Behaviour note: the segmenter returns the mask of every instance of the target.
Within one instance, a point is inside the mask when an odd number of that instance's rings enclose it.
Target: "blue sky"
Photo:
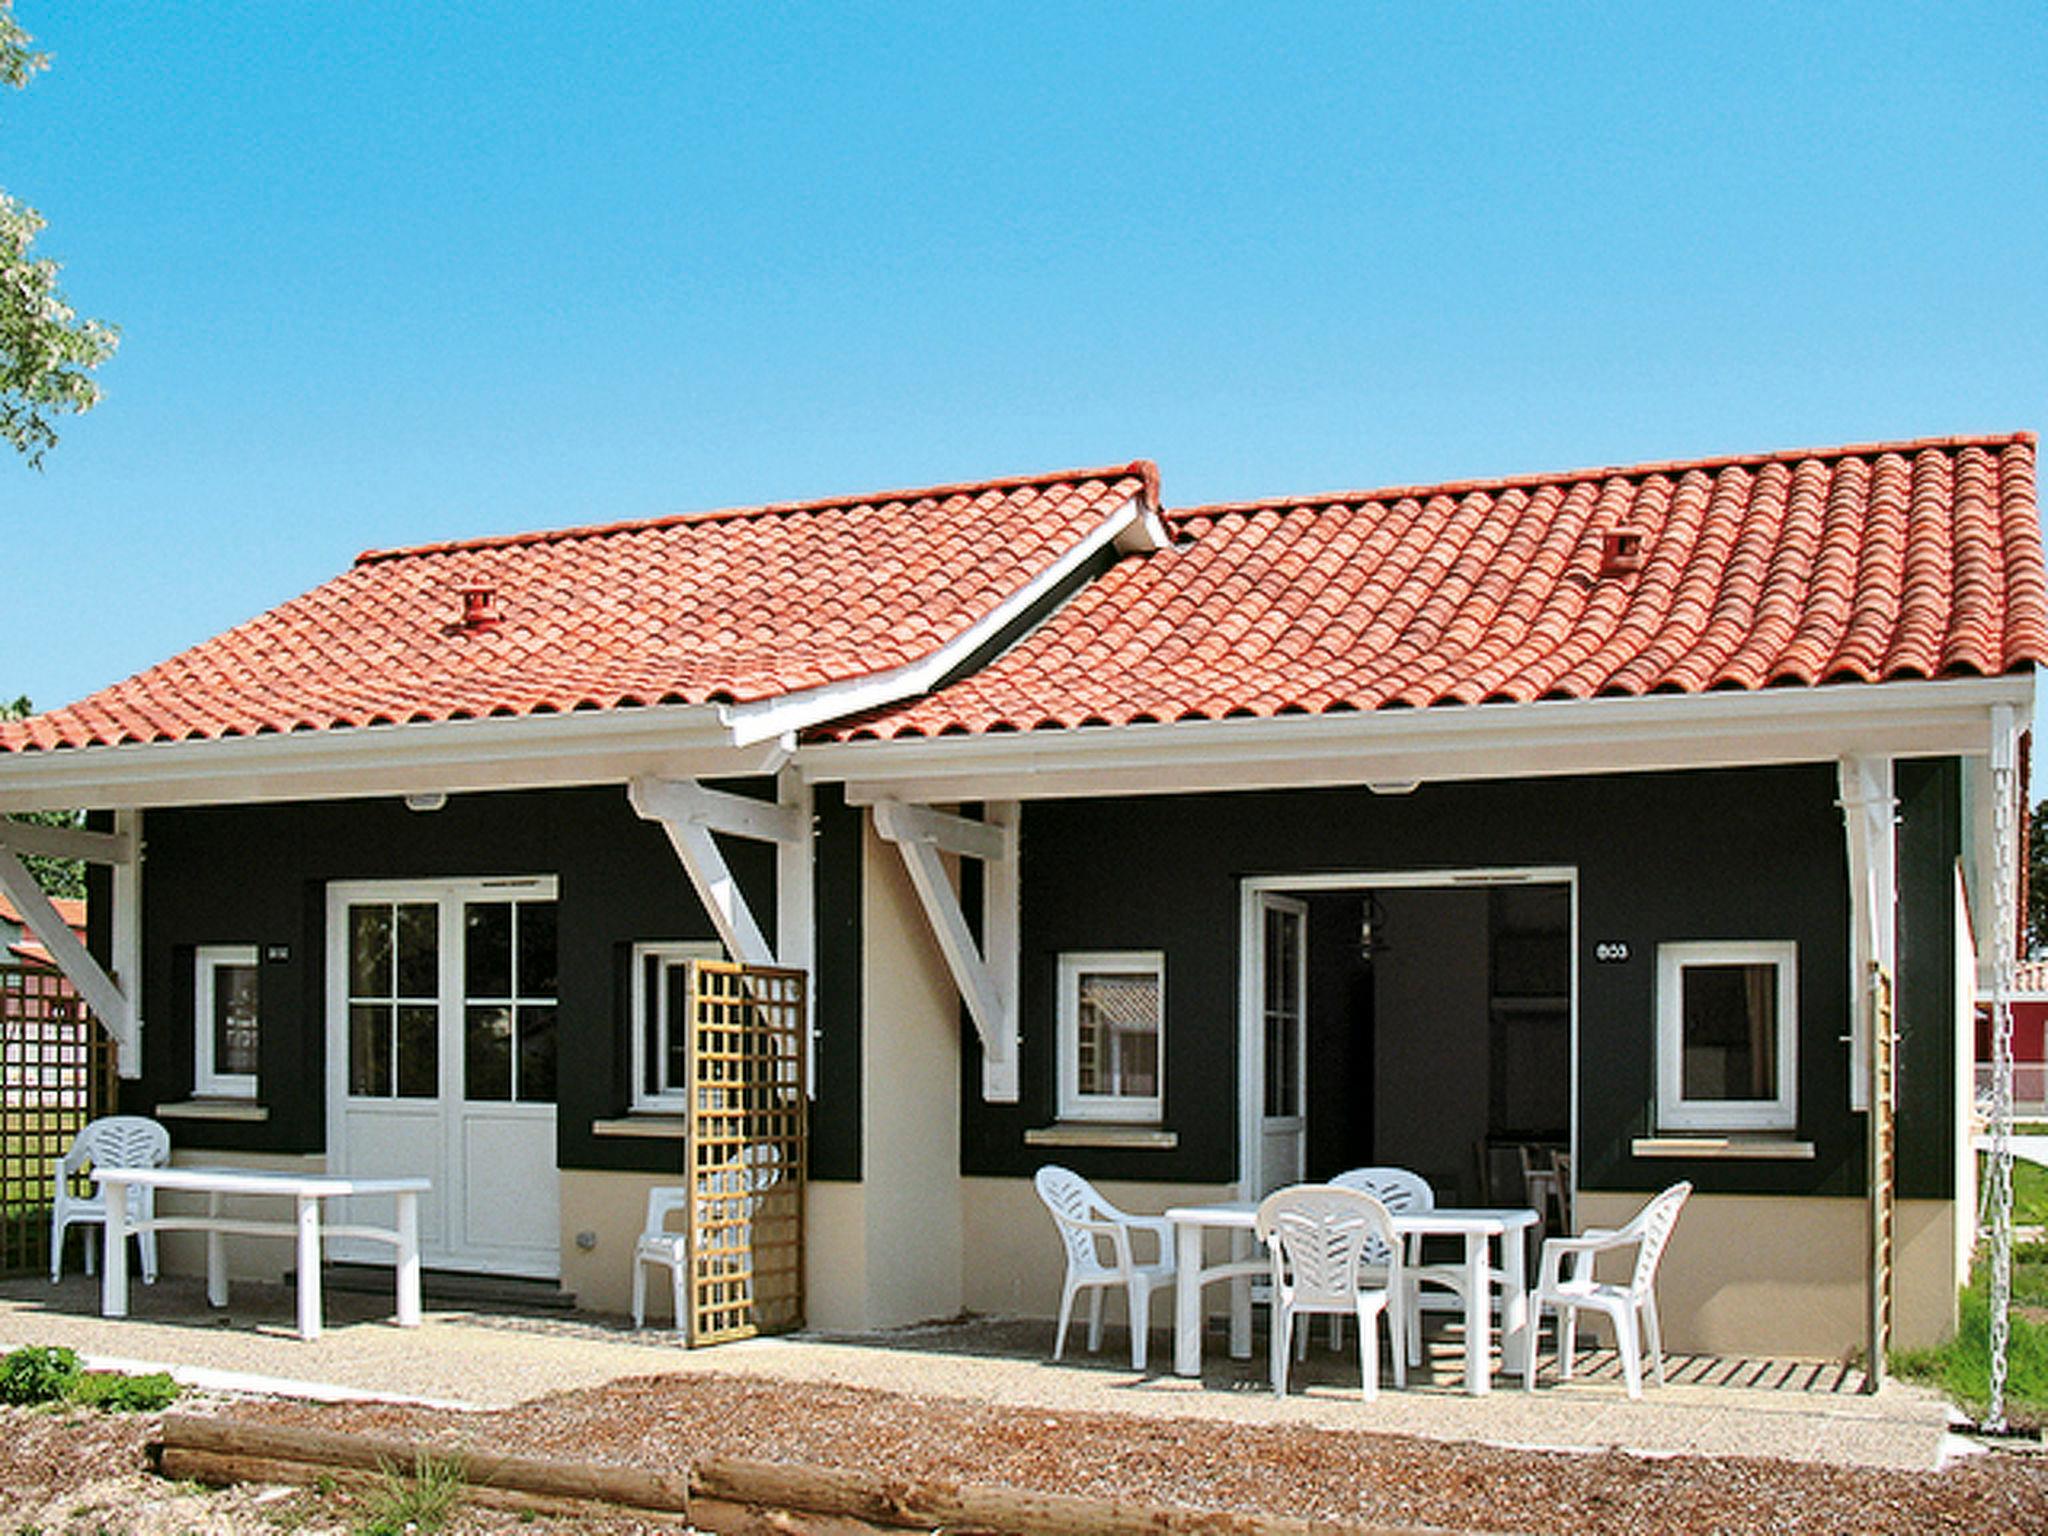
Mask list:
[[[18,0],[16,16],[57,57],[52,72],[0,101],[0,185],[42,210],[73,301],[125,329],[100,410],[68,425],[43,474],[0,460],[7,572],[0,609],[0,694],[64,703],[323,580],[364,547],[1152,456],[1174,503],[2048,424],[2048,25],[2035,7],[1029,5],[70,3]]]

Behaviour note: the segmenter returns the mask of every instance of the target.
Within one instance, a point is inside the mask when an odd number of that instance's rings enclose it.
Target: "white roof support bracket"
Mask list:
[[[1850,1034],[1844,1038],[1850,1050],[1850,1110],[1866,1111],[1869,1104],[1870,1026],[1875,1004],[1874,976],[1895,974],[1897,893],[1895,832],[1897,817],[1892,758],[1883,756],[1845,756],[1838,760],[1839,803],[1844,815],[1850,894]]]
[[[116,973],[131,980],[139,974],[139,924],[136,916],[139,891],[139,864],[132,812],[122,814],[115,834],[99,834],[31,826],[0,818],[0,885],[58,968],[116,1040],[118,1075],[131,1079],[141,1076],[140,1013],[129,995],[87,950],[19,859],[20,852],[48,853],[61,857],[81,857],[114,865],[115,905],[114,939]]]
[[[628,784],[628,799],[641,817],[661,823],[728,952],[743,964],[807,966],[809,948],[808,899],[788,886],[801,883],[787,878],[799,860],[778,856],[778,909],[789,909],[779,927],[780,949],[770,945],[715,840],[714,832],[771,842],[781,849],[799,849],[807,872],[810,823],[803,805],[786,799],[792,786],[803,789],[792,774],[777,776],[783,802],[765,802],[707,788],[693,780],[639,778]]]
[[[886,798],[873,806],[879,835],[897,845],[941,951],[976,1028],[983,1052],[983,1098],[989,1102],[1017,1102],[1020,1090],[1017,1010],[1020,930],[1019,914],[1018,805],[1014,802],[990,803],[982,822]],[[948,854],[979,859],[984,865],[982,938],[978,944],[942,857]]]

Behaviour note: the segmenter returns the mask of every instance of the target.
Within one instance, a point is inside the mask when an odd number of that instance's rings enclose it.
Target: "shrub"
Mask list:
[[[108,1411],[147,1413],[161,1411],[177,1399],[181,1390],[168,1374],[162,1372],[133,1376],[109,1372],[87,1372],[76,1377],[66,1394],[71,1402]]]
[[[23,1405],[55,1401],[65,1396],[80,1374],[76,1353],[64,1347],[31,1346],[15,1350],[0,1360],[0,1402]]]

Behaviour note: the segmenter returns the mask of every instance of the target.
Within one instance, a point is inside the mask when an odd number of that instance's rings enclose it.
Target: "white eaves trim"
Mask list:
[[[2033,709],[2034,679],[2014,677],[1818,687],[1150,724],[811,745],[801,749],[798,764],[812,782],[845,782],[852,803],[1025,799],[1508,778],[1836,761],[1845,756],[1981,755],[1990,750],[1994,708]]]
[[[686,778],[736,776],[773,772],[787,760],[790,743],[773,740],[736,749],[716,707],[674,705],[455,721],[423,722],[277,734],[0,754],[0,811],[77,807],[130,808],[354,797],[623,782],[641,776]]]
[[[754,702],[722,706],[735,747],[796,733],[820,723],[877,708],[926,691],[1043,602],[1091,558],[1109,545],[1128,553],[1166,548],[1170,538],[1162,521],[1142,496],[1122,502],[1105,520],[969,629],[926,657],[893,669]]]

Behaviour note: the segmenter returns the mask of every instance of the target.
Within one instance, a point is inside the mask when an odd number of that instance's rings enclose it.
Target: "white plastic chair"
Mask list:
[[[1076,1294],[1089,1289],[1089,1351],[1099,1351],[1102,1332],[1102,1296],[1105,1289],[1121,1286],[1127,1296],[1133,1370],[1145,1370],[1152,1295],[1163,1289],[1171,1307],[1176,1269],[1172,1224],[1162,1217],[1129,1216],[1105,1200],[1085,1178],[1063,1167],[1048,1165],[1038,1169],[1034,1185],[1059,1229],[1066,1261],[1053,1360],[1060,1360]],[[1158,1260],[1139,1264],[1132,1244],[1133,1232],[1151,1233],[1158,1246]]]
[[[1292,1331],[1297,1314],[1355,1315],[1359,1323],[1363,1398],[1371,1401],[1378,1393],[1378,1319],[1387,1316],[1396,1385],[1406,1385],[1402,1308],[1394,1303],[1404,1285],[1402,1251],[1387,1207],[1370,1193],[1327,1185],[1296,1185],[1268,1195],[1257,1212],[1255,1232],[1269,1247],[1273,1271],[1272,1374],[1275,1396],[1285,1396]],[[1377,1270],[1383,1282],[1369,1285]]]
[[[669,1269],[673,1298],[674,1327],[679,1331],[687,1328],[686,1293],[686,1274],[688,1267],[688,1234],[666,1230],[667,1217],[688,1207],[690,1191],[684,1186],[657,1186],[648,1191],[645,1225],[634,1247],[632,1296],[634,1328],[645,1327],[647,1268],[652,1265]]]
[[[1414,1171],[1392,1166],[1368,1166],[1340,1172],[1328,1181],[1331,1186],[1365,1192],[1380,1200],[1390,1213],[1426,1212],[1434,1208],[1434,1192],[1426,1179]],[[1407,1359],[1409,1364],[1420,1364],[1418,1282],[1448,1284],[1462,1296],[1462,1273],[1453,1266],[1437,1266],[1425,1269],[1420,1266],[1420,1238],[1412,1240],[1405,1256],[1407,1292],[1403,1299]],[[1341,1347],[1343,1315],[1331,1314],[1330,1347]],[[1385,1255],[1376,1249],[1368,1257],[1372,1278],[1384,1275]],[[1454,1272],[1448,1280],[1438,1272],[1442,1269]]]
[[[89,1195],[73,1193],[73,1182],[88,1165],[109,1168],[152,1168],[166,1166],[170,1159],[170,1137],[166,1128],[148,1117],[122,1115],[91,1120],[80,1129],[69,1151],[54,1164],[54,1193],[51,1216],[51,1281],[61,1280],[64,1234],[71,1224],[105,1224],[104,1193],[96,1187]],[[137,1234],[145,1283],[154,1284],[158,1275],[156,1232],[145,1229]],[[129,1219],[143,1221],[154,1218],[154,1190],[132,1185],[127,1191]],[[86,1275],[95,1273],[94,1245],[89,1239],[83,1244]]]
[[[1654,1294],[1655,1272],[1692,1185],[1681,1181],[1652,1198],[1627,1225],[1617,1230],[1591,1229],[1576,1237],[1551,1238],[1544,1242],[1538,1284],[1531,1297],[1524,1379],[1525,1390],[1535,1387],[1537,1340],[1544,1306],[1556,1307],[1560,1380],[1570,1380],[1576,1337],[1576,1313],[1583,1308],[1598,1311],[1611,1319],[1629,1397],[1641,1397],[1641,1348],[1646,1339],[1657,1386],[1665,1385],[1661,1332]],[[1634,1247],[1637,1255],[1626,1285],[1597,1282],[1592,1275],[1598,1254]],[[1562,1272],[1566,1257],[1572,1260],[1570,1274]]]

